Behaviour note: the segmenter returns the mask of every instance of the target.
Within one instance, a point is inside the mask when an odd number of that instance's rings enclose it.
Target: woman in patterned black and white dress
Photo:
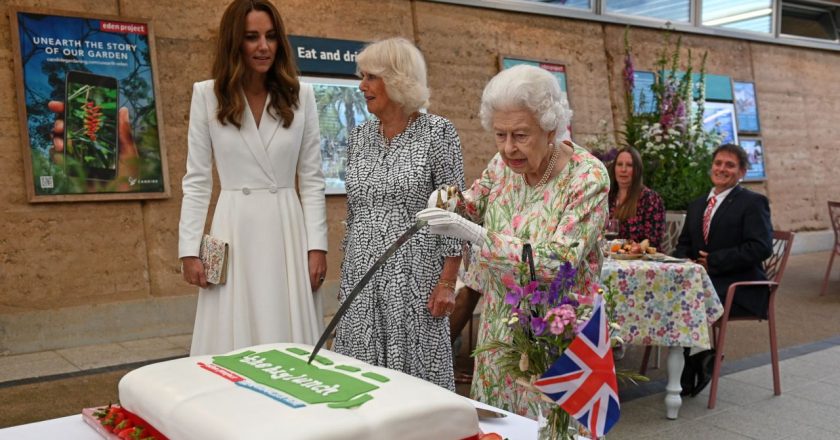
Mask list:
[[[415,214],[426,207],[429,193],[441,185],[464,187],[463,163],[459,138],[451,122],[439,116],[419,112],[428,102],[429,91],[426,85],[426,66],[420,51],[404,38],[392,38],[368,45],[357,57],[358,70],[362,79],[360,86],[366,100],[368,110],[377,117],[355,128],[349,136],[346,181],[348,207],[339,299],[343,301],[381,254],[407,229],[415,223]],[[402,371],[452,390],[454,385],[448,318],[454,305],[454,287],[460,258],[461,240],[434,235],[423,229],[397,251],[374,276],[355,300],[337,327],[333,350],[369,363]]]

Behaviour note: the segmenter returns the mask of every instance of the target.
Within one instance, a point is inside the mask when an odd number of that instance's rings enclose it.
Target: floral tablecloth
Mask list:
[[[604,259],[601,275],[603,284],[617,288],[616,303],[616,321],[622,327],[618,334],[627,344],[645,345],[710,347],[709,325],[722,315],[723,307],[704,268],[694,263],[663,263],[644,260],[622,260]]]

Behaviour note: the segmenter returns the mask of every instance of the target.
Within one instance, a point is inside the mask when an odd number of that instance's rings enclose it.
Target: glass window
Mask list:
[[[784,1],[782,5],[781,33],[787,35],[829,40],[836,41],[838,38],[835,19],[838,13],[839,8],[835,7],[805,3]]]
[[[706,26],[715,26],[769,34],[772,33],[772,0],[742,0],[735,2],[731,0],[702,0],[702,24]]]
[[[638,16],[674,22],[683,22],[688,23],[690,20],[690,0],[606,0],[606,12],[612,14],[616,14]]]
[[[582,9],[591,10],[591,0],[523,0],[530,2],[548,4],[566,7]]]

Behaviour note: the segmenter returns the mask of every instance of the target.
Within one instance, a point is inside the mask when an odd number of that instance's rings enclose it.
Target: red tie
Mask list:
[[[704,243],[708,244],[709,231],[710,227],[710,223],[712,215],[713,210],[716,203],[716,197],[712,196],[708,201],[707,206],[704,213],[703,220],[703,231]]]

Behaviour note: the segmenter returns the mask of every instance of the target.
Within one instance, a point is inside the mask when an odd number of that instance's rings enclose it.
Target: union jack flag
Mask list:
[[[607,317],[600,295],[596,301],[592,317],[564,352],[534,385],[598,437],[605,435],[619,419],[620,411],[614,362],[610,342]]]

